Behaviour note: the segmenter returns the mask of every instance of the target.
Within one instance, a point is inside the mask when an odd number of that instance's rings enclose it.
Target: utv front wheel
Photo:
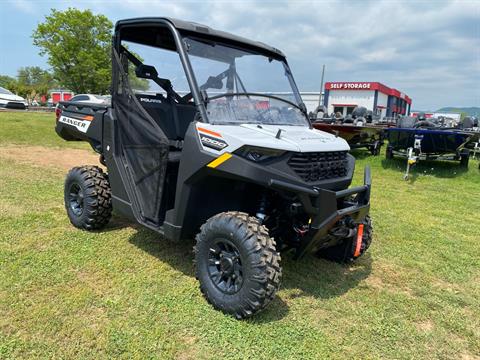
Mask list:
[[[94,166],[83,166],[71,169],[67,175],[65,183],[64,192],[65,207],[71,223],[76,227],[85,230],[95,230],[103,228],[110,221],[112,210],[110,186],[106,175],[101,168]]]
[[[195,254],[196,268],[196,276],[199,281],[201,291],[209,303],[218,309],[239,319],[248,317],[262,309],[273,299],[279,287],[281,275],[280,256],[276,249],[275,241],[270,237],[266,228],[259,223],[258,219],[242,212],[226,212],[215,215],[204,224],[196,238]]]
[[[355,236],[343,239],[343,241],[331,247],[322,249],[318,252],[318,256],[322,257],[329,260],[341,263],[348,263],[352,262],[363,255],[369,247],[372,241],[373,235],[373,231],[372,222],[369,216],[367,216],[362,223],[363,227],[362,231],[363,231],[361,240],[357,249],[357,238],[358,232],[355,232]]]

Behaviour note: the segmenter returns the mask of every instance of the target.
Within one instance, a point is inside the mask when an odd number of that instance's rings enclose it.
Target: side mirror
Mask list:
[[[141,64],[142,65],[138,65],[135,69],[135,73],[138,78],[151,79],[157,79],[158,77],[158,73],[154,66],[147,65]]]
[[[210,76],[207,80],[206,84],[205,85],[206,89],[210,88],[211,89],[221,89],[223,88],[223,84],[222,80],[216,77]]]

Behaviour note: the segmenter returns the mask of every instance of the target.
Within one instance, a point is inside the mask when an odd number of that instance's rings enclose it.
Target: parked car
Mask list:
[[[27,109],[28,105],[27,101],[22,97],[14,94],[10,91],[2,87],[0,87],[0,108],[23,109]]]
[[[99,95],[91,94],[77,94],[68,101],[75,102],[81,102],[97,104],[106,104],[110,103],[110,96]]]

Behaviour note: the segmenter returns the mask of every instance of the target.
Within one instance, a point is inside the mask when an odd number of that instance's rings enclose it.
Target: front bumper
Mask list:
[[[309,188],[292,184],[286,182],[275,180],[270,180],[270,186],[272,187],[297,193],[306,212],[310,215],[311,219],[309,230],[301,239],[300,245],[297,249],[295,257],[300,258],[308,252],[313,252],[319,249],[330,229],[341,219],[348,216],[356,223],[360,222],[368,215],[370,207],[371,175],[370,169],[367,165],[364,172],[364,185],[343,190],[337,192],[318,188]]]
[[[9,102],[0,102],[0,106],[1,108],[12,109],[16,109],[23,110],[27,108],[28,107],[24,104],[26,103],[18,102],[11,101]]]

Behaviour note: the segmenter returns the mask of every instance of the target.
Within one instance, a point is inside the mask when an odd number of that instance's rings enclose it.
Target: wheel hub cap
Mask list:
[[[69,207],[70,207],[74,215],[79,216],[83,213],[84,201],[84,194],[81,188],[77,183],[73,183],[70,187],[68,198],[69,203]]]
[[[238,249],[233,243],[225,239],[218,239],[212,248],[210,248],[208,262],[208,270],[210,278],[215,286],[224,293],[231,294],[238,292],[243,284],[243,269]]]
[[[227,275],[231,275],[234,269],[234,265],[232,259],[227,255],[228,256],[223,255],[225,256],[220,260],[220,268],[223,273]]]

